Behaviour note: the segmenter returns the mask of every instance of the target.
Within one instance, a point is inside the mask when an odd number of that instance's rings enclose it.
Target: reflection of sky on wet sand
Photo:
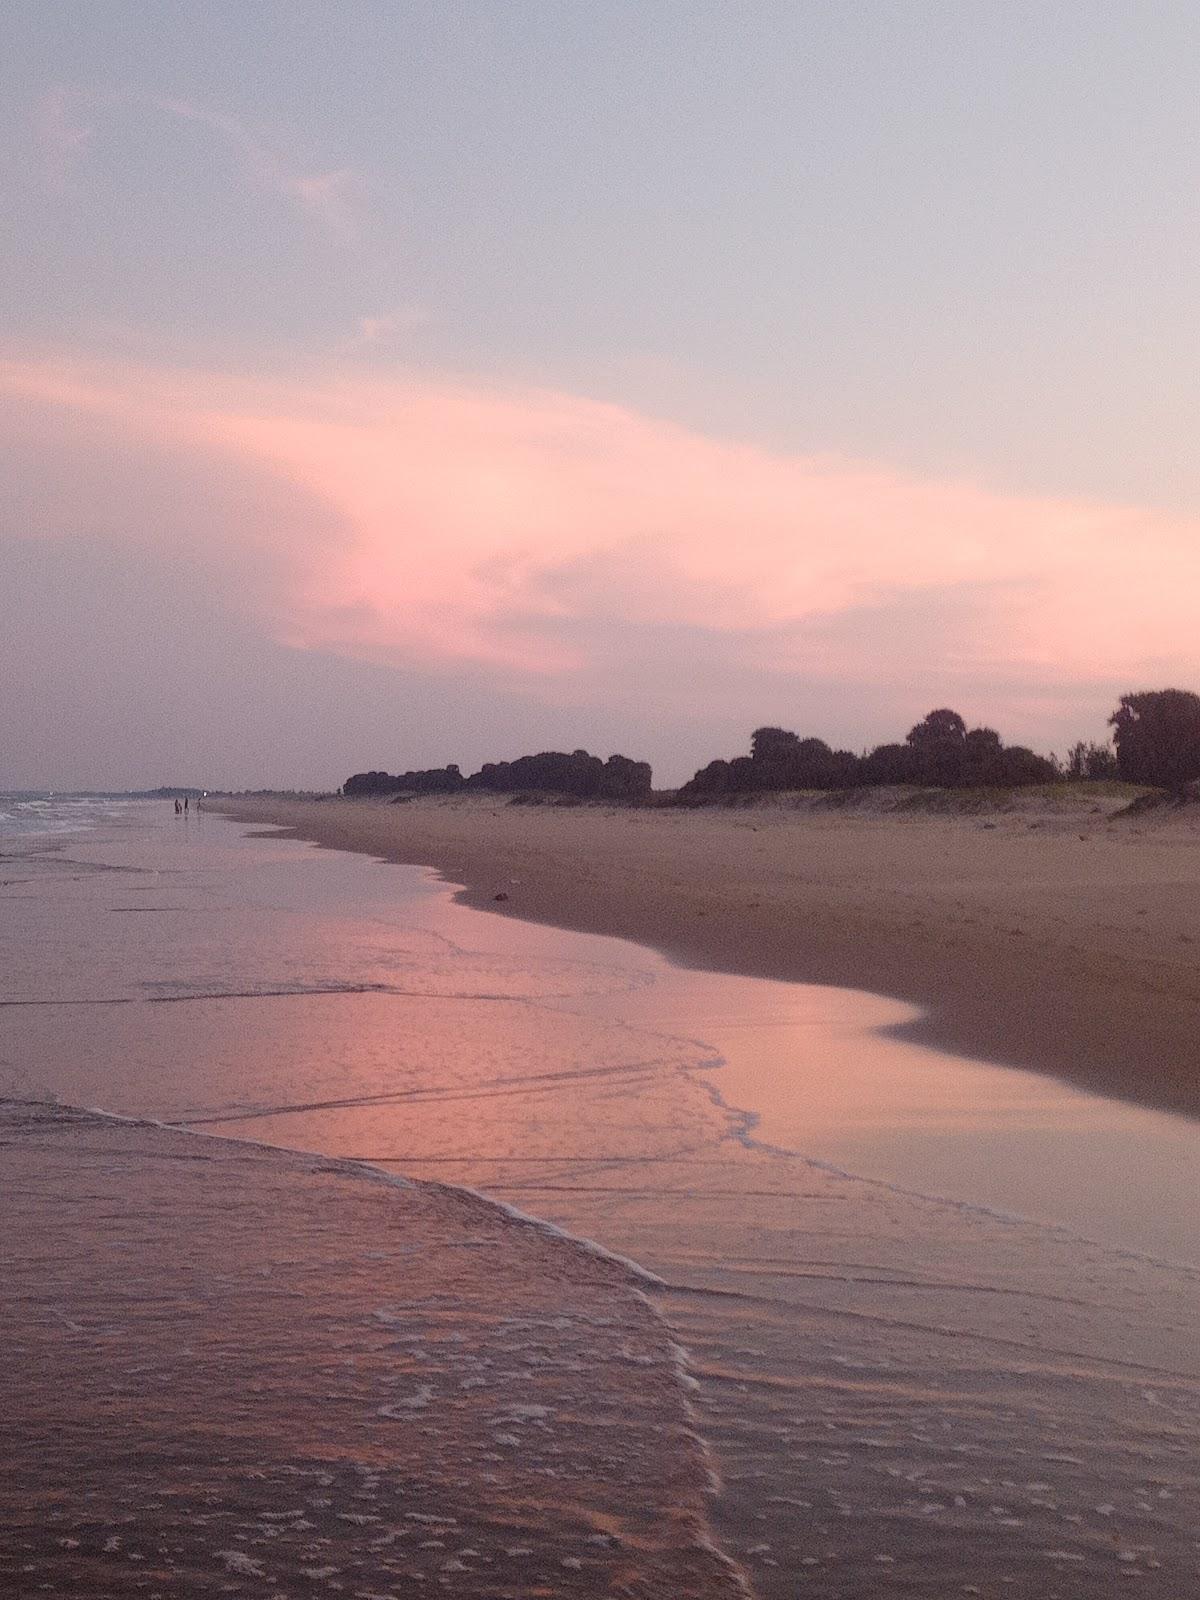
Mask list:
[[[1173,1187],[1196,1170],[1197,1133],[1187,1123],[1089,1097],[1049,1080],[953,1059],[876,1031],[910,1014],[879,997],[674,969],[649,950],[467,910],[428,874],[274,839],[243,838],[237,826],[206,815],[179,827],[152,808],[4,864],[6,946],[0,1028],[0,1093],[41,1094],[236,1136],[373,1160],[393,1171],[472,1185],[642,1262],[670,1285],[656,1298],[692,1355],[700,1429],[714,1443],[726,1484],[713,1515],[766,1600],[792,1595],[797,1571],[812,1572],[828,1596],[863,1594],[885,1553],[906,1594],[940,1596],[992,1569],[1029,1593],[1048,1576],[1063,1600],[1106,1594],[1115,1527],[1096,1505],[1118,1505],[1128,1569],[1166,1574],[1182,1593],[1194,1575],[1200,1387],[1192,1331],[1200,1314],[1200,1275],[1084,1242],[1103,1237],[1170,1257],[1196,1237],[1196,1198]],[[1071,1222],[1085,1238],[995,1216],[979,1205]],[[1139,1183],[1113,1181],[1118,1157]]]
[[[50,1084],[65,1097],[283,1143],[391,1160],[579,1159],[582,1148],[616,1158],[675,1150],[716,1133],[711,1096],[751,1116],[753,1139],[907,1187],[1068,1225],[1093,1238],[1187,1260],[1200,1233],[1200,1125],[1086,1093],[1047,1077],[960,1059],[890,1035],[915,1013],[902,1003],[866,993],[685,970],[621,941],[534,926],[461,908],[430,874],[275,840],[248,840],[215,815],[158,833],[149,849],[132,811],[126,832],[110,828],[98,857],[85,833],[29,859],[43,901],[24,900],[9,959],[5,999],[112,1002],[87,1006],[87,1051],[76,1048],[83,1015],[62,1005],[5,1007],[6,1072]],[[75,938],[62,938],[62,914],[69,905]]]
[[[916,1014],[906,1004],[862,992],[673,969],[655,988],[620,998],[619,1011],[630,1020],[646,1017],[660,1027],[689,1029],[718,1050],[724,1062],[716,1082],[726,1103],[755,1112],[754,1138],[927,1193],[951,1196],[1074,1227],[1090,1237],[1193,1262],[1200,1236],[1200,1124],[1182,1118],[1090,1094],[1047,1076],[958,1058],[889,1034]]]

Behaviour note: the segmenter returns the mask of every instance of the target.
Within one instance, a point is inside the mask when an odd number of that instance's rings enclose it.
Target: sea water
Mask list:
[[[713,1524],[762,1594],[1029,1593],[1068,1597],[1123,1592],[1140,1575],[1166,1593],[1187,1593],[1197,1580],[1199,1367],[1193,1347],[1200,1283],[1194,1264],[1200,1141],[1189,1121],[1110,1102],[1039,1077],[942,1056],[886,1033],[912,1013],[877,996],[680,970],[636,945],[532,926],[462,907],[434,875],[266,837],[204,812],[177,819],[168,803],[103,810],[100,802],[67,830],[0,838],[4,972],[0,1011],[0,1094],[67,1102],[300,1149],[361,1158],[391,1170],[473,1187],[640,1263],[662,1281],[653,1299],[688,1352],[698,1422],[721,1473]]]
[[[97,796],[78,794],[58,795],[48,791],[19,791],[0,794],[0,839],[27,836],[87,831],[98,825],[121,823],[139,803],[121,797]],[[145,815],[140,806],[137,815]]]

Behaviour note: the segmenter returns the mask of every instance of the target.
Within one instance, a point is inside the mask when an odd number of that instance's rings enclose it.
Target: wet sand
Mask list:
[[[1085,796],[1023,802],[1017,811],[948,816],[780,805],[692,811],[508,805],[502,797],[420,799],[405,804],[250,797],[208,802],[231,817],[283,826],[295,837],[396,861],[431,865],[464,888],[465,902],[530,920],[650,943],[682,963],[738,973],[872,990],[925,1008],[921,1019],[903,1026],[905,1036],[957,1053],[1067,1077],[1098,1091],[1198,1116],[1200,1108],[1200,824],[1179,817],[1160,821],[1113,817],[1116,801]]]
[[[370,1168],[31,1103],[0,1102],[0,1191],[5,1197],[3,1459],[0,1463],[0,1592],[8,1595],[169,1596],[448,1593],[458,1596],[672,1596],[727,1600],[745,1592],[739,1575],[709,1543],[704,1509],[709,1463],[694,1435],[670,1337],[634,1272],[458,1189],[389,1179]]]
[[[232,1146],[187,1137],[156,1180],[147,1144],[124,1160],[37,1134],[0,1177],[20,1325],[18,1501],[25,1562],[83,1562],[45,1577],[60,1593],[233,1593],[472,1593],[459,1568],[416,1564],[435,1557],[478,1569],[515,1502],[515,1549],[534,1549],[549,1593],[572,1593],[580,1530],[610,1529],[630,1442],[620,1418],[648,1393],[656,1470],[670,1489],[645,1507],[682,1506],[668,1549],[643,1542],[636,1513],[620,1530],[636,1575],[598,1591],[647,1596],[710,1580],[692,1500],[696,1443],[658,1408],[675,1386],[642,1336],[621,1338],[613,1385],[603,1352],[635,1297],[619,1269],[600,1309],[590,1299],[596,1257],[532,1230],[549,1254],[531,1254],[502,1212],[460,1237],[456,1193],[402,1221],[391,1257],[341,1158],[365,1156],[389,1170],[471,1185],[644,1265],[663,1282],[646,1293],[688,1353],[695,1426],[711,1447],[724,1486],[706,1505],[718,1539],[766,1600],[971,1592],[1107,1600],[1139,1577],[1174,1595],[1196,1590],[1199,1272],[989,1210],[842,1173],[756,1139],[752,1117],[725,1101],[701,991],[747,981],[677,971],[638,946],[475,914],[423,871],[379,868],[366,855],[316,850],[204,816],[185,824],[150,805],[74,839],[26,841],[4,863],[6,958],[0,1051],[10,1098],[69,1101],[324,1153],[318,1159],[248,1147],[259,1167],[233,1167]],[[133,1504],[180,1570],[102,1566],[131,1533],[100,1519],[115,1438],[123,1516]],[[351,1572],[285,1585],[268,1581],[312,1560],[306,1539],[328,1539]],[[375,1448],[400,1474],[368,1472],[360,1491],[330,1463],[359,1462]],[[422,1524],[424,1495],[451,1496],[452,1525]],[[202,1175],[177,1155],[201,1150],[224,1159]],[[396,1581],[372,1583],[371,1559],[399,1562]],[[635,1441],[631,1486],[643,1495],[645,1459]],[[433,1530],[390,1555],[408,1524]],[[152,1487],[136,1474],[142,1445],[156,1470]],[[299,1507],[305,1527],[269,1532]],[[643,1579],[661,1556],[671,1580]],[[86,1492],[60,1495],[73,1472]]]

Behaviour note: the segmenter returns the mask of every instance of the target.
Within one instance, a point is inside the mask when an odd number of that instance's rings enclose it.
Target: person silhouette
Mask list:
[[[183,809],[178,798],[176,798],[174,802],[175,815],[180,815]]]

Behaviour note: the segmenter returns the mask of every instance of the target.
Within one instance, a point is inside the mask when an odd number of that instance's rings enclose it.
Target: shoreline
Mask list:
[[[146,1548],[158,1552],[158,1581],[180,1595],[207,1594],[246,1578],[294,1593],[336,1573],[387,1593],[452,1581],[464,1597],[535,1590],[584,1599],[628,1580],[697,1600],[745,1600],[745,1575],[717,1545],[708,1516],[711,1470],[669,1324],[648,1298],[637,1267],[468,1188],[399,1177],[360,1163],[58,1104],[0,1098],[1,1167],[16,1208],[14,1348],[43,1381],[2,1385],[12,1441],[0,1478],[0,1507],[12,1535],[0,1559],[0,1581],[65,1593],[123,1594],[140,1587]],[[588,1496],[529,1496],[566,1463],[588,1484]],[[552,1325],[557,1339],[554,1371],[521,1360]],[[583,1408],[601,1419],[592,1436],[569,1422]],[[65,1476],[73,1493],[58,1506]]]
[[[32,1103],[38,1122],[4,1147],[20,1252],[18,1374],[50,1368],[52,1384],[19,1383],[17,1488],[43,1469],[80,1487],[61,1515],[19,1527],[19,1561],[46,1586],[112,1593],[149,1547],[185,1564],[168,1581],[303,1587],[317,1572],[365,1593],[409,1592],[421,1580],[459,1595],[653,1593],[788,1596],[799,1578],[849,1594],[877,1587],[881,1547],[894,1559],[887,1578],[918,1594],[960,1589],[990,1570],[1021,1586],[1105,1593],[1114,1557],[1106,1505],[1120,1506],[1121,1549],[1184,1593],[1195,1563],[1186,1523],[1143,1492],[1149,1480],[1192,1492],[1178,1457],[1195,1431],[1195,1273],[977,1206],[948,1203],[729,1137],[688,1040],[646,1039],[623,1013],[625,983],[592,979],[646,957],[595,946],[575,976],[613,1026],[579,1029],[574,984],[533,984],[513,948],[554,955],[561,941],[465,917],[431,872],[380,873],[373,854],[320,856],[278,842],[274,827],[176,826],[161,805],[106,833],[29,855],[32,894],[14,904],[14,938],[37,952],[42,907],[69,907],[52,1002],[133,995],[146,1009],[6,1012],[28,1066],[87,1054],[93,1065],[53,1077],[62,1100],[184,1120],[187,1132]],[[727,821],[641,829],[624,814],[491,810],[430,809],[403,824],[479,848],[479,869],[555,857],[558,874],[605,876],[629,899],[657,862],[696,887],[698,850],[715,885],[741,875]],[[516,906],[532,885],[479,879],[480,905]],[[765,855],[769,878],[805,834],[791,817]],[[466,961],[447,984],[430,931]],[[166,917],[108,920],[137,896]],[[403,969],[429,951],[435,982],[408,982]],[[545,1068],[582,1067],[543,1100]],[[45,997],[17,963],[11,994]],[[201,1009],[152,1003],[160,993],[189,994]],[[379,807],[358,819],[363,828],[396,826]]]
[[[208,808],[239,822],[278,829],[301,841],[438,871],[464,904],[514,918],[647,944],[683,967],[867,990],[918,1006],[923,1015],[894,1032],[929,1047],[1050,1075],[1152,1108],[1200,1118],[1200,829],[1190,818],[1148,822],[1112,818],[1097,807],[1052,803],[988,815],[834,814],[797,804],[696,811],[510,805],[491,797],[418,799],[398,807],[381,802],[253,797],[211,798]]]

